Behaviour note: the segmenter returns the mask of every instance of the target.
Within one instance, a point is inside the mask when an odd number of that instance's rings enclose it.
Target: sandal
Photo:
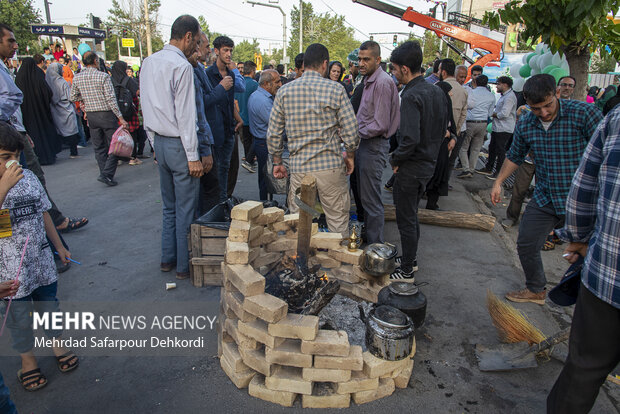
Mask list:
[[[27,391],[35,391],[46,386],[47,384],[47,380],[45,376],[41,373],[40,368],[36,368],[36,369],[23,373],[21,369],[17,372],[17,376],[23,388]],[[39,382],[44,379],[43,383]]]
[[[555,243],[553,239],[555,237],[552,235],[548,235],[541,250],[543,251],[547,251],[554,250],[555,248]]]
[[[67,217],[66,220],[68,220],[66,228],[60,229],[57,226],[57,230],[61,233],[66,233],[71,231],[76,230],[86,225],[89,221],[87,217],[77,218]]]
[[[563,242],[555,233],[552,235],[553,241],[556,245],[560,245],[564,243]]]
[[[58,365],[59,370],[64,373],[68,372],[76,368],[79,364],[79,358],[71,351],[69,351],[61,356],[57,356],[56,358]]]

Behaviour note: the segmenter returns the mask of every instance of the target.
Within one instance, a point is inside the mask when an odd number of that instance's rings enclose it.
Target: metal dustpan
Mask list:
[[[476,345],[475,353],[479,361],[479,369],[482,371],[503,371],[538,367],[536,355],[548,349],[557,344],[567,340],[569,336],[570,328],[567,328],[544,340],[541,343],[529,346],[527,342],[523,342],[508,344],[502,344],[498,346],[489,347],[479,344]]]

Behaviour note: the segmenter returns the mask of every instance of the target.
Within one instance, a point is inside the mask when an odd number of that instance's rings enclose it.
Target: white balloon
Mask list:
[[[570,74],[570,68],[568,62],[566,60],[561,63],[560,68],[564,69],[564,70]]]
[[[549,52],[549,46],[545,44],[543,44],[542,49],[541,47],[542,53],[540,54],[544,54]]]
[[[522,59],[522,63],[525,64],[527,64],[527,59],[529,55],[529,53],[528,53],[524,55]]]
[[[542,70],[548,66],[552,64],[553,55],[549,52],[541,56],[541,57],[538,61],[538,65],[540,70]]]
[[[556,52],[553,56],[551,64],[556,66],[561,67],[562,59],[562,58],[559,53],[560,52]]]
[[[538,69],[532,69],[531,74],[530,72],[530,76],[532,76],[542,73],[542,71]]]
[[[543,43],[539,43],[536,47],[535,52],[536,53],[539,55],[543,53],[542,49],[544,45]]]
[[[513,85],[512,89],[517,92],[522,92],[525,81],[523,78],[517,78],[513,80]]]
[[[524,65],[517,64],[513,64],[515,65],[512,65],[509,72],[512,77],[515,78],[520,77],[519,72],[520,68]]]
[[[529,66],[533,69],[539,69],[539,67],[538,63],[540,59],[540,57],[541,56],[537,55],[531,58],[529,62]]]

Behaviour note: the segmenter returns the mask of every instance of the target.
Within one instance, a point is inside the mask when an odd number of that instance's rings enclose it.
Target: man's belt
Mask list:
[[[485,120],[466,120],[467,123],[486,123],[489,121]]]

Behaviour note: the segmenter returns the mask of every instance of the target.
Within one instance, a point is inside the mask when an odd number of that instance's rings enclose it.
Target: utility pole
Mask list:
[[[282,14],[283,18],[283,59],[285,67],[285,75],[288,67],[287,58],[287,53],[286,30],[286,14],[279,5],[269,4],[258,2],[248,0],[247,3],[252,4],[252,6],[258,5],[268,7],[275,8],[279,9]]]
[[[145,28],[147,47],[147,56],[150,56],[152,53],[152,44],[151,37],[150,24],[148,6],[148,0],[144,0],[145,23]]]
[[[49,5],[51,4],[48,0],[44,0],[45,11],[46,15],[46,20],[47,24],[51,24],[50,10]],[[49,37],[50,49],[53,42],[52,36],[49,36]]]
[[[303,49],[303,0],[300,0],[299,15],[299,53],[302,53]]]

